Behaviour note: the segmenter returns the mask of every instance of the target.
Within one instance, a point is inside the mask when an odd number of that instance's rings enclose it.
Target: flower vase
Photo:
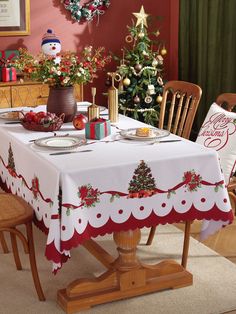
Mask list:
[[[64,122],[71,122],[73,119],[77,111],[77,104],[73,94],[74,90],[73,86],[68,86],[70,87],[50,87],[49,90],[49,95],[47,103],[47,111],[53,113],[57,114],[58,116],[62,114],[63,112],[65,115]]]

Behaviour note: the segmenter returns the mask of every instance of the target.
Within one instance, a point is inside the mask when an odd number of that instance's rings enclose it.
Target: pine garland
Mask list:
[[[90,1],[84,5],[80,5],[81,0],[61,0],[62,4],[63,3],[65,8],[71,12],[71,14],[72,18],[78,22],[83,21],[83,20],[90,21],[94,19],[94,17],[96,17],[104,14],[106,9],[110,6],[110,0],[98,0]]]

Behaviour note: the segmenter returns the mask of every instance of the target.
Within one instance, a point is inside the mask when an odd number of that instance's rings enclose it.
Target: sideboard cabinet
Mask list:
[[[49,93],[49,88],[47,84],[41,84],[37,82],[27,81],[17,81],[15,82],[0,82],[0,108],[18,107],[27,106],[31,107],[35,107],[39,105],[46,104]],[[83,85],[75,85],[74,90],[74,94],[76,101],[83,101]]]

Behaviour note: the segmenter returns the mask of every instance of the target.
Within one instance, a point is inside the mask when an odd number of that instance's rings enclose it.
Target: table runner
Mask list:
[[[60,268],[70,255],[71,248],[79,245],[86,239],[117,231],[153,226],[185,220],[204,219],[211,221],[218,221],[217,228],[232,221],[233,217],[229,200],[222,173],[220,167],[217,153],[200,145],[187,140],[176,142],[150,145],[149,141],[133,141],[120,138],[119,129],[144,126],[142,123],[123,116],[119,116],[119,123],[112,127],[112,135],[100,141],[88,141],[88,146],[93,152],[53,156],[49,155],[49,151],[36,146],[28,141],[53,134],[25,130],[21,125],[7,125],[0,121],[0,167],[1,179],[7,189],[25,198],[34,207],[37,225],[48,234],[46,249],[46,257],[53,262],[54,271]],[[84,138],[84,131],[75,130],[71,123],[66,123],[57,134],[66,134],[75,135]],[[170,134],[166,139],[177,139],[175,135]],[[206,237],[210,228],[208,226],[204,231]],[[60,197],[61,206],[57,203]],[[46,109],[40,107],[36,110]]]

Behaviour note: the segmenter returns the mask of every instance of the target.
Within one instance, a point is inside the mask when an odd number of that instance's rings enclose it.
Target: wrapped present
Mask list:
[[[9,66],[13,60],[19,56],[19,51],[17,50],[0,50],[0,81],[4,81],[2,77],[2,69],[5,68],[9,67]],[[12,81],[17,79],[15,78],[14,80],[13,78]],[[11,79],[10,79],[6,81],[10,81]],[[14,73],[13,76],[14,78]]]
[[[110,121],[102,118],[97,118],[99,119],[95,119],[87,123],[86,122],[85,131],[85,135],[87,139],[96,139],[98,140],[110,135],[111,131]]]
[[[3,82],[14,81],[18,80],[17,79],[16,69],[13,67],[3,67],[1,70],[1,77]]]

